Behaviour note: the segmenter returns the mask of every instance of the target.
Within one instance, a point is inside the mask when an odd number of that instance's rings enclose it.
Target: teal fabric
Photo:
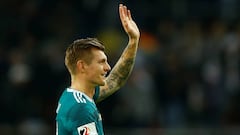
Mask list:
[[[78,132],[77,128],[83,125],[94,122],[95,123],[98,134],[99,135],[104,135],[101,116],[96,106],[95,102],[99,96],[99,92],[100,88],[96,86],[95,93],[93,99],[90,98],[83,93],[79,91],[73,89],[67,88],[62,94],[59,100],[57,111],[56,121],[56,125],[57,129],[56,128],[57,135],[82,135]]]

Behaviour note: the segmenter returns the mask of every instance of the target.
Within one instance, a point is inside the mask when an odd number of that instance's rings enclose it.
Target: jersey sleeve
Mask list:
[[[100,91],[100,87],[98,86],[96,87],[95,88],[95,93],[93,97],[94,101],[96,101],[98,99]]]
[[[72,129],[73,135],[98,135],[98,134],[95,123],[95,118],[93,110],[91,109],[87,106],[83,104],[79,104],[79,106],[72,109],[71,111],[70,118],[72,122],[72,126],[70,126],[74,129]]]

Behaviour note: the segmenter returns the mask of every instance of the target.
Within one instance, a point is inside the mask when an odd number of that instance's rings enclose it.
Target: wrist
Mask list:
[[[139,41],[139,36],[133,37],[129,36],[129,42],[134,43],[138,43]]]

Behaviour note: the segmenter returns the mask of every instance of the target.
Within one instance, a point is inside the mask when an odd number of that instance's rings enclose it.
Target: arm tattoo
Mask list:
[[[132,71],[134,65],[136,54],[137,47],[130,47],[128,46],[124,51],[122,56],[120,58],[117,63],[112,70],[106,80],[106,85],[108,86],[104,88],[106,89],[101,89],[101,90],[98,102],[109,96],[115,92],[123,86],[126,82],[128,78]]]
[[[117,66],[112,72],[109,76],[109,79],[107,79],[108,88],[111,89],[113,89],[117,87],[117,86],[120,87],[126,82],[132,70],[134,62],[134,60],[129,58],[129,59],[126,60]]]

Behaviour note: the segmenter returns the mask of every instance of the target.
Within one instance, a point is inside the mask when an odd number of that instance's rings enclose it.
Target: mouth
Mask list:
[[[101,75],[105,78],[106,76],[107,78],[107,73],[105,73]]]

